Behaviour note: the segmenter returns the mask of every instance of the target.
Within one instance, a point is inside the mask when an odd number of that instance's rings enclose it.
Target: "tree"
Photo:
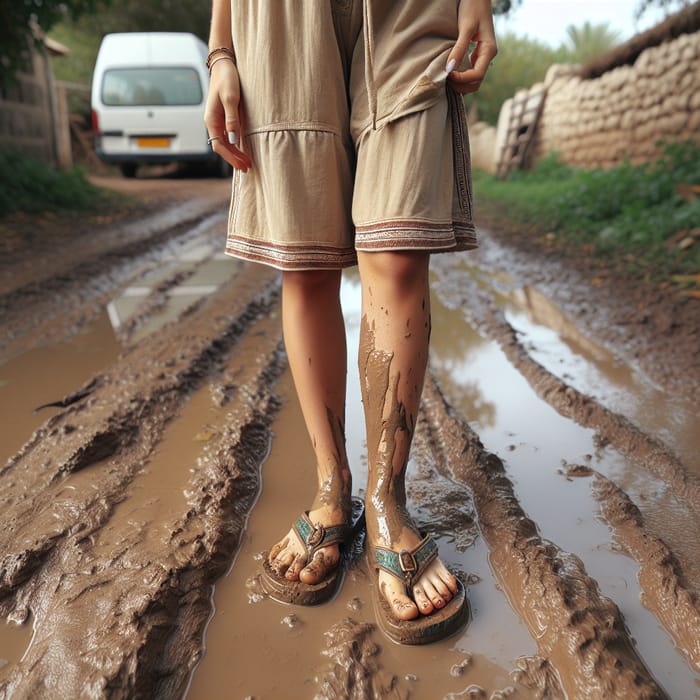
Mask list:
[[[199,0],[121,0],[117,3],[103,8],[98,12],[83,19],[80,23],[81,27],[100,35],[112,32],[157,31],[190,32],[207,41],[211,12],[211,2]]]
[[[568,44],[562,47],[570,63],[585,63],[595,57],[607,53],[620,42],[620,33],[611,29],[608,22],[594,25],[587,21],[582,26],[569,25],[566,30],[568,37]]]
[[[0,64],[2,69],[1,78],[2,82],[7,82],[26,60],[31,46],[39,42],[40,34],[37,29],[47,31],[59,21],[66,18],[76,18],[86,13],[94,12],[99,2],[106,2],[110,0],[4,0],[0,5]]]

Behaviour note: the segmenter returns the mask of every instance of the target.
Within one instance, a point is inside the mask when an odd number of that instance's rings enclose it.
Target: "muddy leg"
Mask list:
[[[359,366],[367,432],[369,470],[366,505],[367,534],[370,543],[398,551],[415,547],[421,539],[406,510],[405,473],[427,365],[430,325],[428,253],[399,251],[358,254],[362,287],[362,321],[360,337]],[[415,604],[405,594],[403,584],[384,572],[379,572],[379,584],[398,619],[411,619],[443,607],[457,589],[456,580],[438,558],[428,568],[413,588]]]
[[[345,447],[344,426],[347,356],[344,324],[339,299],[340,271],[287,272],[283,274],[282,312],[285,344],[296,389],[317,462],[318,490],[310,511],[310,521],[328,526],[349,522],[351,479]],[[306,562],[306,554],[292,530],[270,551],[270,562],[277,571],[292,580],[314,583],[321,580],[339,562],[338,544],[323,548],[316,553],[312,562]]]

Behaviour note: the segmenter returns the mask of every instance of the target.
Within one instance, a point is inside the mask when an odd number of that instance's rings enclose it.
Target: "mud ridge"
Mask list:
[[[333,700],[344,697],[348,700],[363,700],[367,698],[405,700],[409,697],[407,692],[398,688],[398,678],[393,674],[383,669],[379,663],[380,647],[370,638],[376,626],[368,623],[359,623],[349,618],[337,624],[325,633],[326,649],[322,652],[332,663],[322,680],[314,700]]]
[[[60,697],[76,697],[86,691],[89,697],[102,697],[107,687],[153,687],[154,654],[165,646],[173,654],[189,652],[190,662],[168,671],[169,683],[184,683],[200,651],[204,622],[210,613],[208,602],[209,589],[202,591],[202,576],[209,579],[223,571],[243,521],[233,518],[232,489],[243,491],[241,503],[251,502],[257,487],[245,482],[267,448],[267,427],[275,407],[270,388],[281,366],[278,331],[269,335],[270,352],[258,337],[262,361],[252,363],[249,387],[238,386],[236,410],[230,410],[220,452],[204,459],[220,465],[215,499],[192,496],[189,511],[171,531],[181,533],[174,564],[146,554],[139,565],[137,544],[128,533],[116,549],[96,556],[94,546],[132,482],[152,453],[166,425],[206,374],[214,372],[247,328],[279,301],[276,276],[246,271],[206,303],[200,312],[187,314],[184,333],[181,319],[138,344],[94,385],[90,395],[47,421],[3,470],[0,581],[0,613],[19,624],[34,616],[35,636],[23,660],[0,687],[0,697],[32,697],[50,681]],[[181,634],[196,628],[197,647],[168,644],[174,618],[189,606],[203,610],[194,626],[182,623]],[[227,520],[188,542],[185,535],[198,512],[208,523],[218,516]],[[113,459],[90,462],[86,456],[100,457],[93,446],[103,444],[105,434],[114,440]],[[110,585],[113,596],[110,625],[96,624]],[[74,674],[64,671],[64,657],[81,669]],[[209,561],[201,573],[193,563],[199,557]],[[95,641],[108,628],[113,632],[99,643]],[[109,696],[137,697],[129,690]],[[122,582],[128,573],[135,579],[129,587]],[[131,625],[129,634],[121,635],[120,628]],[[57,644],[64,642],[64,652],[56,654]],[[196,481],[188,491],[197,495]],[[196,579],[197,585],[177,587]],[[115,657],[115,646],[125,651]]]
[[[84,230],[67,243],[62,240],[59,247],[46,235],[38,251],[36,245],[32,245],[24,252],[16,253],[11,259],[11,265],[2,265],[0,273],[0,298],[7,296],[30,283],[39,283],[52,277],[72,277],[75,265],[119,249],[148,241],[176,227],[192,228],[221,208],[217,202],[190,199],[163,209],[158,209],[151,215],[106,226],[94,225],[92,230],[87,223]]]
[[[507,357],[538,394],[543,399],[564,417],[570,418],[584,427],[595,429],[600,443],[611,445],[623,454],[639,463],[670,486],[678,497],[697,513],[700,513],[700,482],[689,473],[679,458],[662,442],[646,434],[624,416],[608,409],[552,374],[530,356],[520,341],[517,333],[498,310],[490,310],[485,317],[489,336],[497,340]]]
[[[213,227],[222,217],[219,213],[195,220],[187,219],[163,228],[155,228],[149,236],[126,237],[126,241],[105,250],[97,248],[92,256],[82,256],[67,270],[60,269],[43,279],[30,281],[0,297],[0,314],[3,318],[3,334],[0,340],[0,365],[27,348],[46,343],[46,336],[56,336],[60,339],[97,315],[120,288],[137,276],[149,259],[155,263],[162,256],[163,248],[183,245],[204,230]]]
[[[154,315],[165,308],[170,298],[169,292],[193,276],[198,271],[201,263],[185,270],[180,270],[172,274],[155,286],[139,305],[134,313],[117,330],[117,336],[123,344],[128,344],[139,329]]]
[[[666,483],[680,500],[684,501],[691,509],[700,514],[700,483],[670,448],[657,439],[648,435],[623,415],[610,410],[554,375],[532,358],[520,341],[517,331],[509,324],[500,310],[496,309],[491,298],[472,283],[465,279],[462,284],[468,291],[461,299],[464,313],[475,326],[497,342],[512,364],[528,382],[535,392],[561,415],[574,421],[583,427],[594,429],[601,444],[610,444],[621,453],[637,462]]]
[[[446,402],[433,378],[429,375],[424,391],[422,419],[426,421],[439,468],[471,488],[482,533],[490,551],[490,562],[513,608],[523,620],[538,646],[538,655],[551,663],[567,696],[603,699],[618,697],[633,699],[668,697],[654,679],[637,653],[627,631],[619,609],[611,600],[601,595],[595,581],[588,576],[579,558],[542,539],[535,525],[522,510],[500,459],[485,450],[478,437],[452,410]]]
[[[676,645],[695,671],[700,671],[700,603],[697,597],[686,588],[680,564],[668,547],[661,539],[652,535],[646,530],[642,514],[626,493],[612,481],[598,472],[594,472],[593,493],[601,506],[601,514],[612,529],[615,540],[639,565],[639,580],[643,605],[654,614],[673,639]]]

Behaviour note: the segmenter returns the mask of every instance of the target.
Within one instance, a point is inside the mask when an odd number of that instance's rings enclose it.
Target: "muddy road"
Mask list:
[[[540,246],[482,230],[479,252],[435,257],[432,268],[432,355],[409,473],[410,506],[420,525],[437,537],[443,557],[466,583],[471,605],[471,622],[459,636],[422,648],[398,647],[375,629],[365,557],[357,550],[340,594],[332,602],[314,609],[283,606],[264,597],[257,580],[261,554],[312,500],[313,459],[289,375],[281,339],[278,274],[222,256],[228,185],[212,180],[155,179],[108,182],[146,197],[151,206],[138,217],[61,234],[59,221],[47,224],[42,246],[16,244],[1,256],[0,433],[0,698],[451,698],[700,698],[700,423],[697,398],[700,393],[700,302],[642,285],[630,285]],[[363,421],[355,363],[360,321],[359,280],[351,270],[343,280],[342,299],[349,336],[348,448],[357,494],[366,480]]]

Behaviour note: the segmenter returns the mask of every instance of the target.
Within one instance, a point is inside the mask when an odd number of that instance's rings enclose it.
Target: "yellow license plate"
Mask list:
[[[170,139],[166,137],[156,137],[150,138],[142,137],[136,139],[138,147],[147,148],[165,148],[169,147],[170,143]]]

